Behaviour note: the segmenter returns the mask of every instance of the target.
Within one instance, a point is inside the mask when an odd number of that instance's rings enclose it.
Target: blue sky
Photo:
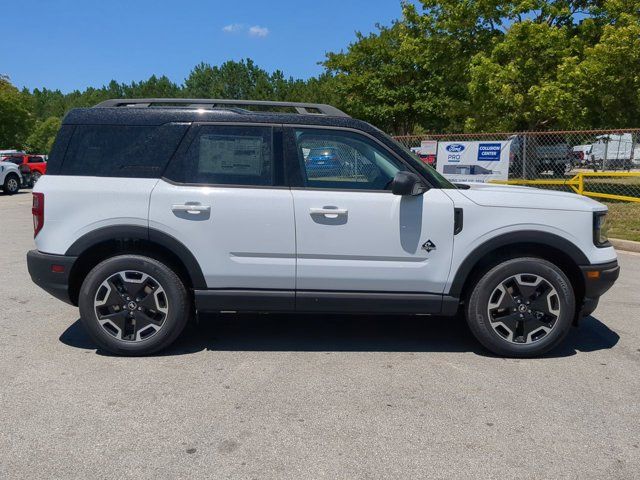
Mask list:
[[[90,86],[101,86],[113,79],[122,82],[146,79],[152,74],[164,74],[180,84],[194,65],[202,61],[212,64],[249,57],[268,71],[280,69],[287,75],[304,78],[318,74],[322,69],[317,65],[327,51],[339,51],[355,39],[355,31],[366,33],[375,30],[375,23],[387,25],[401,14],[400,0],[209,0],[152,1],[148,0],[60,0],[56,1],[2,0],[0,10],[12,26],[8,31],[6,23],[0,44],[0,73],[7,74],[17,87],[60,89],[65,92]]]

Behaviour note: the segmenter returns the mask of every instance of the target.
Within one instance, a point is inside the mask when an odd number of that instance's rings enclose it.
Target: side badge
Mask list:
[[[422,245],[422,249],[423,249],[427,252],[431,252],[432,250],[436,250],[436,245],[429,239]]]

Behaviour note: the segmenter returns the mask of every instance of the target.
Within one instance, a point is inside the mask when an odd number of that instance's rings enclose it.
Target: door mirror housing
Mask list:
[[[408,195],[415,196],[423,194],[427,189],[421,178],[413,172],[399,171],[396,174],[392,182],[391,187],[392,193],[395,195],[401,195],[403,196]]]

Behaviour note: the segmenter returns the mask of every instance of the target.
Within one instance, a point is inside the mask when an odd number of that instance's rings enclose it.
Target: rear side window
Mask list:
[[[159,178],[189,125],[187,124],[167,124],[160,126],[93,125],[76,126],[68,146],[60,172],[63,175],[116,177]]]
[[[271,127],[253,126],[203,126],[198,128],[195,137],[184,154],[172,162],[165,174],[166,178],[180,183],[197,184],[256,186],[274,186],[274,174],[273,131]]]

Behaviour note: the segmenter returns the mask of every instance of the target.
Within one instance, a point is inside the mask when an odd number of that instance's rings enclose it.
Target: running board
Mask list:
[[[194,290],[196,309],[202,311],[276,312],[384,314],[420,314],[453,315],[457,312],[460,299],[439,294],[424,293],[388,292],[330,291],[257,290],[238,289]]]

